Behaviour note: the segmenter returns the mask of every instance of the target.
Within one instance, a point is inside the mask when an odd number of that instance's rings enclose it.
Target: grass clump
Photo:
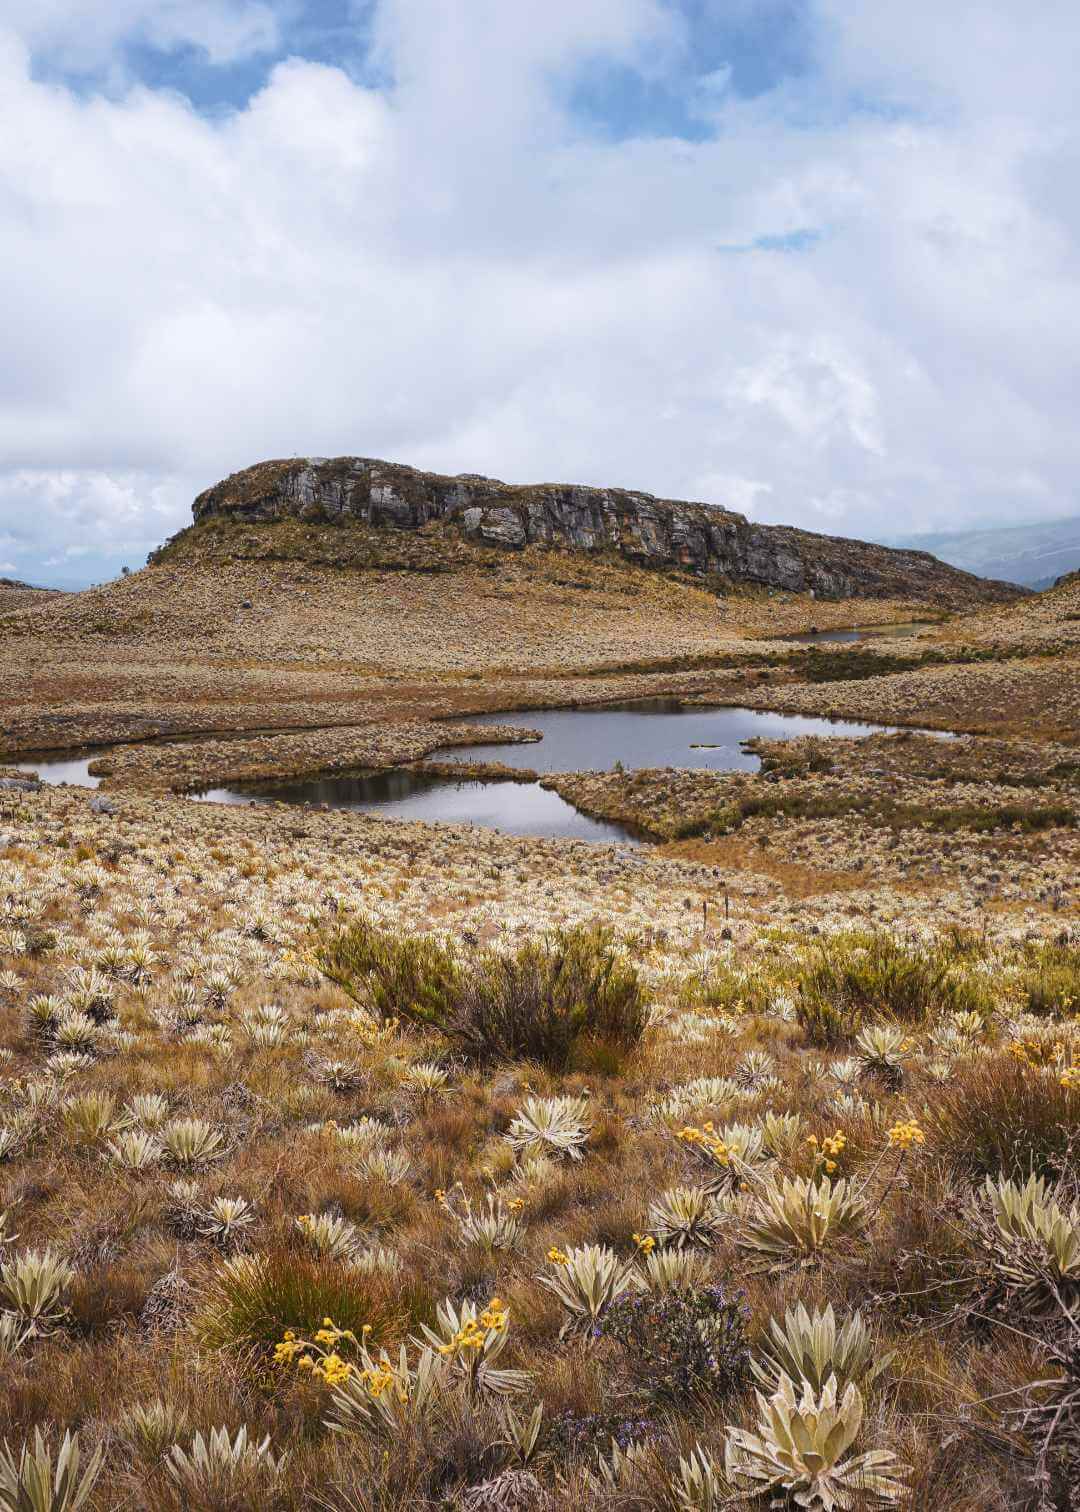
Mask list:
[[[1027,943],[1020,972],[1020,986],[1027,1012],[1044,1017],[1061,1017],[1080,1008],[1080,948],[1046,941]]]
[[[955,1075],[938,1089],[923,1116],[929,1146],[957,1169],[979,1177],[1004,1175],[1024,1179],[1030,1174],[1052,1178],[1068,1173],[1080,1132],[1080,1101],[1053,1070],[1040,1070],[1010,1056],[1002,1055],[957,1066]]]
[[[700,821],[690,821],[686,834],[700,833],[708,827],[731,833],[753,818],[808,820],[853,817],[897,833],[914,829],[936,834],[991,833],[1006,830],[1029,834],[1060,828],[1076,828],[1077,812],[1067,805],[978,804],[942,805],[900,803],[873,793],[796,793],[749,794]]]
[[[581,928],[557,930],[510,953],[486,951],[465,965],[451,946],[425,937],[401,937],[382,930],[369,920],[361,919],[321,939],[315,955],[320,969],[355,1001],[384,1017],[397,1017],[444,1034],[460,1051],[478,1062],[527,1059],[559,1071],[568,1067],[581,1043],[592,1039],[627,1051],[641,1041],[648,1021],[648,996],[635,967],[615,948],[606,930]]]
[[[302,1331],[321,1318],[331,1316],[341,1327],[359,1333],[369,1323],[382,1338],[401,1332],[412,1315],[427,1316],[427,1299],[411,1295],[399,1286],[389,1287],[379,1278],[329,1259],[300,1255],[280,1248],[253,1256],[241,1256],[226,1262],[211,1282],[195,1325],[200,1344],[212,1349],[271,1353],[287,1329]]]

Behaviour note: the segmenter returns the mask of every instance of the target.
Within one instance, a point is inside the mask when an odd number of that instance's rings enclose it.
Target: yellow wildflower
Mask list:
[[[915,1120],[900,1121],[888,1130],[888,1145],[904,1150],[908,1150],[914,1145],[923,1145],[925,1141],[925,1135]]]

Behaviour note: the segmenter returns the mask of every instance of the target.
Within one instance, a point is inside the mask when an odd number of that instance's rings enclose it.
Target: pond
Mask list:
[[[815,630],[776,638],[786,643],[812,645],[827,643],[853,643],[869,638],[903,639],[914,636],[926,629],[936,628],[940,621],[925,620],[872,626],[860,626],[831,630]]]
[[[862,736],[890,728],[882,725],[776,713],[737,706],[711,707],[685,704],[674,698],[658,698],[592,707],[466,717],[468,723],[513,725],[540,731],[542,742],[519,745],[481,744],[453,748],[439,754],[441,760],[492,761],[519,769],[532,769],[542,773],[610,769],[619,761],[626,768],[673,766],[698,769],[758,771],[760,759],[742,746],[750,738],[787,739],[802,735]]]
[[[893,727],[766,712],[742,707],[701,707],[682,704],[677,699],[650,699],[583,709],[562,709],[465,717],[469,725],[511,725],[541,731],[542,741],[522,744],[484,743],[435,752],[441,761],[494,762],[517,769],[543,773],[601,769],[670,766],[703,769],[757,771],[761,760],[741,744],[753,736],[777,739],[809,734],[856,737]],[[203,800],[231,803],[278,801],[366,811],[388,818],[477,824],[514,834],[633,843],[636,837],[624,827],[585,816],[556,794],[532,782],[462,779],[397,769],[390,772],[334,776],[250,786],[243,789],[218,788],[199,795]]]
[[[541,732],[541,741],[518,744],[482,743],[433,752],[441,761],[494,762],[523,771],[556,772],[666,766],[724,771],[757,771],[761,760],[742,744],[751,738],[784,739],[805,735],[856,737],[896,728],[882,725],[776,713],[737,706],[713,707],[683,704],[670,697],[582,708],[463,716],[469,725],[512,725]],[[199,801],[239,804],[278,802],[368,812],[387,818],[475,824],[513,834],[634,844],[638,838],[628,828],[587,816],[534,780],[455,778],[418,771],[399,769],[374,773],[356,773],[211,789],[192,796]],[[37,771],[44,782],[96,787],[100,780],[86,770],[98,751],[74,755],[44,754],[41,759],[24,758],[19,767]]]
[[[246,790],[219,788],[197,795],[199,800],[234,804],[276,801],[366,812],[386,818],[472,824],[510,834],[637,844],[637,837],[626,827],[586,816],[555,793],[534,782],[459,780],[401,769],[382,772],[321,778],[254,786]]]
[[[40,758],[25,756],[14,764],[16,770],[38,774],[43,782],[56,785],[63,784],[92,788],[98,787],[102,779],[89,773],[88,767],[103,751],[85,751],[79,756],[49,752],[43,753]]]

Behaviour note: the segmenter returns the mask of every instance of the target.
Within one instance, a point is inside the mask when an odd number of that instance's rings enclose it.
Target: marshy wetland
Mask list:
[[[716,771],[757,771],[762,758],[747,742],[790,739],[817,734],[856,739],[885,728],[868,723],[779,715],[749,708],[698,708],[674,698],[654,698],[584,709],[552,709],[517,715],[469,716],[470,729],[519,730],[523,743],[477,743],[434,748],[430,763],[370,772],[321,773],[281,782],[195,789],[192,795],[210,803],[241,804],[271,802],[369,812],[390,820],[476,824],[503,829],[510,834],[586,839],[599,842],[637,840],[642,834],[635,826],[613,823],[582,813],[538,778],[542,775],[606,769],[683,768]],[[92,770],[105,749],[74,758],[49,753],[19,764],[22,771],[35,772],[43,783],[97,787],[103,779]],[[452,770],[459,763],[471,768],[470,775],[457,777]],[[495,765],[499,774],[484,774]],[[442,771],[431,766],[445,761]]]
[[[1069,1508],[1080,1466],[1074,1335],[1080,1217],[1080,698],[1077,587],[965,614],[910,638],[791,649],[774,637],[859,613],[802,599],[714,596],[606,567],[579,590],[556,562],[500,599],[489,576],[455,582],[304,567],[302,609],[289,567],[221,560],[212,577],[156,576],[5,617],[0,657],[0,1385],[11,1446],[77,1433],[91,1509],[335,1509],[756,1508],[798,1494],[807,1505],[988,1512]],[[229,598],[261,601],[282,594],[256,658]],[[538,798],[559,809],[513,823],[469,805]],[[290,801],[191,801],[207,783],[230,794]],[[815,1459],[822,1414],[842,1426]],[[517,633],[523,602],[547,634]],[[155,618],[132,639],[131,618],[153,602]],[[779,1400],[802,1444],[783,1446]]]

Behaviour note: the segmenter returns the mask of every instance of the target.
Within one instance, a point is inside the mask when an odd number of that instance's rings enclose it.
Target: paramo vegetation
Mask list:
[[[633,887],[587,846],[560,852],[576,882],[557,891],[534,866],[543,846],[338,816],[332,845],[286,816],[219,815],[177,799],[94,817],[82,795],[54,791],[13,798],[0,847],[0,1383],[5,1410],[0,1509],[332,1509],[628,1507],[707,1512],[726,1507],[1070,1509],[1080,1482],[1080,950],[1066,920],[958,927],[922,914],[854,920],[838,908],[725,925],[685,905],[661,859],[643,866]],[[522,874],[516,908],[495,880]]]

